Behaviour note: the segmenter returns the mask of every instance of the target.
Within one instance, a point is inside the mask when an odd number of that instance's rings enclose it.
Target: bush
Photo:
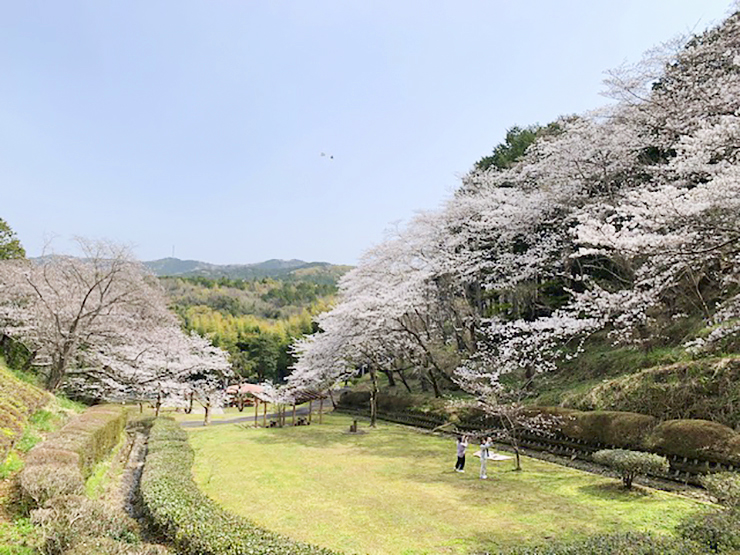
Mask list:
[[[84,491],[84,482],[78,468],[72,465],[58,464],[39,464],[37,465],[27,465],[21,473],[20,484],[24,495],[32,500],[37,506],[41,506],[49,500],[57,496],[78,495]]]
[[[701,477],[701,484],[713,495],[717,498],[719,502],[731,508],[736,508],[740,507],[740,475],[732,472],[722,472],[708,475]]]
[[[25,467],[21,473],[21,489],[24,495],[40,506],[53,497],[60,495],[71,495],[81,493],[84,480],[88,477],[95,465],[106,457],[119,441],[126,421],[126,411],[119,407],[93,407],[69,423],[46,441],[33,448],[28,454]]]
[[[583,540],[565,542],[556,542],[545,546],[516,548],[506,553],[510,555],[653,555],[699,555],[706,554],[705,550],[695,543],[686,539],[665,537],[641,533],[597,535]]]
[[[645,448],[668,455],[676,455],[690,459],[711,458],[731,462],[740,462],[740,450],[733,453],[732,449],[738,434],[730,428],[710,421],[685,419],[686,420],[671,420],[660,423],[646,439]]]
[[[636,413],[609,411],[593,411],[591,412],[576,412],[563,422],[561,429],[565,435],[591,443],[597,443],[626,449],[639,448],[658,422],[656,418]]]
[[[371,394],[367,391],[346,391],[341,394],[338,404],[345,407],[354,408],[367,408],[370,404]]]
[[[627,488],[631,488],[634,478],[638,475],[654,474],[667,472],[669,468],[668,462],[664,457],[650,453],[618,449],[614,450],[601,450],[593,454],[593,458],[594,462],[607,466],[620,473],[623,484]]]
[[[44,553],[48,555],[60,555],[72,547],[79,544],[87,545],[98,543],[111,545],[116,544],[131,544],[135,545],[140,543],[136,522],[121,512],[100,502],[77,495],[62,495],[49,500],[43,507],[32,512],[32,520],[42,531],[44,538]],[[126,551],[108,551],[112,553],[125,553]],[[99,551],[88,551],[88,553],[99,553]]]
[[[174,421],[166,419],[158,419],[153,426],[149,440],[149,448],[140,487],[143,507],[153,528],[170,539],[179,553],[204,555],[281,554],[331,554],[328,550],[295,542],[261,528],[245,519],[227,512],[199,491],[192,479],[191,468],[193,457],[192,449],[184,439],[184,433]]]
[[[679,527],[679,531],[682,536],[701,545],[708,551],[712,553],[722,553],[735,554],[740,553],[740,510],[715,510],[690,519],[685,522]]]

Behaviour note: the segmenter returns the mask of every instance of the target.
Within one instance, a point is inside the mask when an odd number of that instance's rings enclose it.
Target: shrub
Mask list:
[[[32,520],[42,531],[44,538],[44,552],[48,555],[60,555],[77,544],[106,543],[138,544],[140,542],[136,522],[121,512],[102,503],[79,495],[60,495],[48,501],[43,508],[32,511]],[[96,553],[100,551],[87,551]]]
[[[62,495],[80,495],[84,489],[84,482],[78,468],[72,465],[64,464],[38,464],[38,465],[26,465],[21,473],[20,484],[24,495],[29,498],[38,506],[44,504],[51,498]]]
[[[734,510],[716,510],[692,518],[684,522],[679,528],[679,533],[685,538],[693,541],[701,545],[708,551],[712,553],[722,553],[735,554],[740,553],[740,511]]]
[[[509,551],[507,555],[651,555],[701,555],[707,552],[700,546],[690,540],[679,538],[673,538],[641,533],[616,534],[598,535],[582,540],[566,542],[556,542],[545,546],[516,548]]]
[[[601,450],[593,454],[593,459],[596,463],[604,465],[609,467],[620,473],[623,484],[627,488],[631,488],[633,480],[637,475],[643,475],[667,472],[669,468],[668,462],[664,457],[649,453],[617,449],[615,450]]]
[[[590,412],[578,412],[571,414],[569,418],[564,421],[561,428],[565,435],[591,443],[598,443],[627,449],[641,447],[647,437],[658,422],[654,417],[636,413],[609,411],[594,411]]]
[[[261,528],[245,519],[227,512],[199,491],[192,479],[191,469],[193,454],[189,444],[183,440],[184,433],[173,420],[158,419],[153,426],[149,440],[149,448],[140,487],[142,503],[153,529],[171,539],[179,553],[204,555],[281,554],[330,554],[328,550],[295,542]]]
[[[369,391],[346,391],[341,394],[338,404],[345,407],[358,408],[365,408],[369,407],[371,395]]]
[[[96,464],[105,458],[119,441],[126,419],[126,411],[118,407],[93,407],[69,423],[46,441],[31,449],[26,459],[26,464],[21,473],[21,489],[24,495],[40,506],[53,497],[60,495],[69,495],[81,493],[84,481]]]
[[[736,508],[740,507],[740,474],[729,472],[719,472],[721,473],[710,474],[701,478],[701,484],[713,495],[717,498],[719,502],[729,507]]]
[[[714,458],[736,462],[740,462],[740,452],[732,453],[731,448],[737,438],[736,432],[730,428],[710,421],[685,419],[686,420],[671,420],[658,424],[646,440],[645,447],[653,451],[657,451],[667,455],[675,455],[691,459],[700,458]]]

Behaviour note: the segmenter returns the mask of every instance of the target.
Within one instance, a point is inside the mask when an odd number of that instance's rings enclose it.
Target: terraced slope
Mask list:
[[[30,416],[36,411],[50,401],[51,397],[48,393],[15,377],[0,358],[0,462],[4,461],[14,443],[21,436]]]

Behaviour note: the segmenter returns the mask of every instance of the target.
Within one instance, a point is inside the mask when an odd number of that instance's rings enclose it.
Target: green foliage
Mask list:
[[[693,418],[713,421],[734,428],[740,425],[740,412],[736,408],[740,400],[740,357],[683,361],[664,366],[658,366],[638,371],[638,364],[632,368],[631,373],[607,380],[601,380],[583,393],[574,389],[556,399],[551,396],[550,401],[560,400],[573,407],[588,410],[602,410],[608,408],[621,411],[636,411],[663,419]],[[573,372],[573,383],[579,375],[584,379],[588,370],[583,368],[577,373]],[[588,351],[584,355],[583,364],[592,355]],[[624,370],[630,372],[629,367]]]
[[[700,546],[687,540],[642,533],[629,532],[617,534],[597,535],[584,540],[551,543],[545,546],[517,548],[507,552],[507,555],[657,555],[699,555],[708,553]]]
[[[192,479],[191,470],[193,453],[183,432],[173,420],[159,419],[154,423],[149,440],[149,449],[141,482],[141,492],[143,505],[154,528],[171,540],[180,553],[211,555],[274,554],[329,554],[328,550],[298,543],[267,531],[238,516],[228,513],[199,491]]]
[[[735,554],[740,553],[740,510],[714,510],[687,520],[679,527],[679,531],[682,536],[699,544],[709,553],[718,553]]]
[[[625,488],[631,488],[634,478],[639,475],[656,474],[664,473],[668,471],[669,465],[666,458],[655,454],[642,452],[619,449],[613,450],[602,450],[598,451],[593,454],[593,459],[596,463],[608,466],[619,473]]]
[[[15,234],[8,224],[0,217],[0,260],[11,259],[24,259],[26,255],[25,251]]]
[[[21,469],[23,466],[23,461],[16,452],[11,451],[5,460],[5,461],[0,463],[0,480],[4,480]]]
[[[733,472],[719,472],[702,477],[701,482],[703,486],[723,504],[730,507],[740,507],[740,474]]]
[[[518,126],[514,126],[507,130],[504,142],[496,146],[490,156],[483,157],[475,163],[475,169],[483,171],[492,167],[500,170],[509,168],[522,158],[528,149],[539,137],[558,134],[561,130],[560,126],[556,121],[544,127],[537,124],[522,128]]]
[[[39,408],[47,403],[51,397],[46,392],[17,378],[11,373],[0,358],[0,462],[4,461],[11,448],[23,435],[30,416]]]
[[[740,464],[740,442],[737,433],[730,428],[714,422],[695,419],[685,420],[672,420],[661,423],[655,427],[644,443],[647,448],[670,455],[675,455],[688,458],[712,458]]]
[[[0,520],[0,555],[39,555],[38,547],[40,543],[39,533],[29,518],[23,517],[19,517],[11,523],[5,523]]]
[[[600,444],[625,448],[635,448],[642,447],[646,438],[658,423],[657,419],[651,416],[634,413],[610,411],[573,412],[560,425],[561,431],[567,436],[594,444]]]

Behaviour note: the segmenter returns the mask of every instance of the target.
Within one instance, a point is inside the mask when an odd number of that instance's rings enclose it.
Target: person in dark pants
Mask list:
[[[464,472],[465,460],[465,452],[468,445],[468,440],[467,436],[458,436],[457,445],[457,461],[455,465],[455,471],[460,472]]]

